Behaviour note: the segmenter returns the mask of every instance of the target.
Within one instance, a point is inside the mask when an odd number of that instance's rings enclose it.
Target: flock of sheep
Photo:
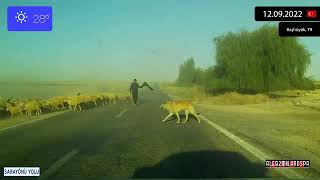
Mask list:
[[[119,102],[128,103],[132,103],[131,96],[125,93],[119,94],[110,93],[104,92],[106,93],[101,93],[94,95],[83,95],[79,94],[74,96],[57,96],[45,99],[30,99],[14,98],[12,97],[8,99],[4,99],[0,97],[0,114],[10,113],[11,118],[18,116],[25,116],[23,115],[31,116],[35,115],[37,116],[44,112],[51,112],[64,110],[68,109],[74,111],[78,110],[80,111],[84,108],[89,108],[101,105],[111,104],[115,104]]]

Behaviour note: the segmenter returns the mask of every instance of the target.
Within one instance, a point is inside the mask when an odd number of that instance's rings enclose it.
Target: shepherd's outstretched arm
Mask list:
[[[146,86],[151,90],[153,90],[153,88],[151,88],[145,81],[142,85],[142,87]]]

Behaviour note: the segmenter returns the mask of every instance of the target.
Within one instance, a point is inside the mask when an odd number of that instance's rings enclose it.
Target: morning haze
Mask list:
[[[171,81],[177,78],[179,65],[191,56],[195,58],[196,66],[205,68],[214,64],[215,47],[212,42],[213,38],[229,31],[237,32],[242,29],[254,30],[264,23],[254,21],[254,7],[260,5],[285,5],[290,2],[290,5],[316,5],[316,3],[306,2],[278,1],[261,1],[233,0],[223,1],[203,0],[185,1],[181,0],[169,1],[151,1],[147,0],[127,1],[103,0],[87,1],[67,0],[38,1],[32,0],[27,2],[2,0],[0,4],[1,47],[0,60],[0,81],[62,81],[69,80],[76,81],[97,80],[130,80],[134,78],[149,81]],[[6,7],[10,5],[53,5],[53,32],[6,32]],[[320,78],[320,74],[316,67],[320,66],[318,48],[319,40],[315,38],[301,38],[300,40],[312,54],[310,67],[307,73],[315,78]]]

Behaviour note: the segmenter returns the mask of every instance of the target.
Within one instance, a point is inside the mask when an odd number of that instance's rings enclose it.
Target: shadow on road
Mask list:
[[[198,122],[195,116],[191,114],[189,114],[188,117],[188,123],[192,122],[190,121],[194,122]],[[176,121],[178,120],[176,115],[175,114],[173,115],[169,118],[168,119],[168,120],[163,123],[168,123],[170,121]],[[183,113],[179,113],[179,116],[181,120],[181,122],[185,121],[186,117],[187,116]]]
[[[262,177],[266,177],[266,168],[261,164],[254,164],[250,162],[240,154],[232,152],[216,151],[196,151],[192,152],[187,152],[175,154],[170,156],[151,167],[147,167],[137,168],[134,173],[133,178],[222,178],[237,178]]]

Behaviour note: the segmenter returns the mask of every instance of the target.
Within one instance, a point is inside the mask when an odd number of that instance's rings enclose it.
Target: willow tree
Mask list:
[[[190,84],[195,83],[196,79],[196,74],[197,74],[195,66],[195,63],[193,57],[189,57],[184,63],[180,65],[179,69],[179,73],[177,81],[178,86],[179,85],[186,85]]]
[[[231,82],[236,90],[242,90],[265,91],[302,87],[306,79],[305,74],[307,68],[310,63],[310,54],[303,45],[299,43],[298,39],[294,37],[279,37],[277,28],[269,25],[265,25],[260,28],[252,32],[244,31],[237,33],[228,33],[222,36],[215,38],[214,42],[216,46],[216,68],[222,73],[221,78],[225,81]]]

